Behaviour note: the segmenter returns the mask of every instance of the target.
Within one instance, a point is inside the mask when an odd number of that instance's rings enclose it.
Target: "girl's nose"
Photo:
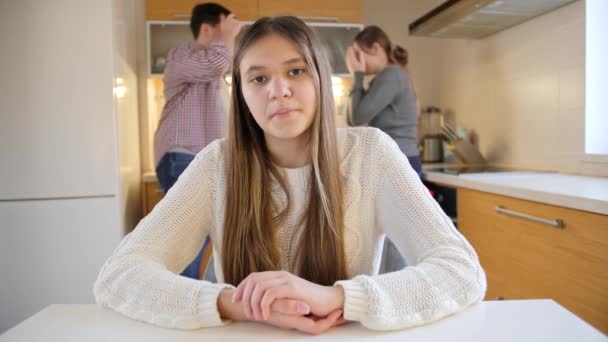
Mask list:
[[[291,91],[290,86],[288,81],[282,78],[274,78],[270,83],[269,95],[271,99],[285,98],[291,96]]]

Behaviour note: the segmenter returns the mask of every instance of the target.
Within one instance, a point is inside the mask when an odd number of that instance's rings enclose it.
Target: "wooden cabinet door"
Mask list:
[[[146,0],[146,20],[182,20],[189,21],[193,7],[198,4],[205,2],[198,0]],[[250,21],[258,18],[258,0],[223,0],[217,2],[237,15],[242,20]]]
[[[144,209],[143,216],[145,216],[151,212],[155,205],[164,197],[164,193],[158,181],[153,181],[149,182],[145,182],[143,189],[144,192],[143,197],[143,211]]]
[[[297,1],[265,0],[259,0],[259,17],[281,15],[290,15],[299,16],[308,21],[315,22],[335,21],[346,23],[361,23],[363,19],[362,10],[362,0],[319,0]]]
[[[608,249],[608,216],[559,207],[466,189],[458,189],[458,215],[459,229],[475,248],[487,276],[488,284],[486,299],[535,299],[546,298],[554,300],[604,332],[608,332]],[[514,211],[546,219],[561,219],[564,223],[564,228],[557,228],[544,224],[499,213],[495,209],[499,206]]]

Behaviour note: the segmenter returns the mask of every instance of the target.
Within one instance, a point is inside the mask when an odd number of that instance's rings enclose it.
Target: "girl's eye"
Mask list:
[[[296,76],[304,72],[304,69],[300,68],[295,68],[297,69],[292,69],[289,71],[289,75],[292,76]]]
[[[258,76],[254,78],[251,81],[252,83],[259,84],[263,83],[266,79],[265,76]]]

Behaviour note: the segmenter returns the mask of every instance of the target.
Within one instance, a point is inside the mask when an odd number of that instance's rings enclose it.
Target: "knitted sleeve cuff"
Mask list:
[[[357,280],[345,280],[341,281],[337,281],[335,285],[343,286],[345,295],[344,312],[344,318],[353,321],[361,321],[368,313],[368,293],[366,288]]]
[[[217,300],[222,289],[227,288],[234,288],[232,285],[226,284],[207,283],[201,290],[199,294],[199,299],[198,310],[201,321],[203,327],[207,327],[222,326],[227,324],[231,321],[221,319],[217,306]]]

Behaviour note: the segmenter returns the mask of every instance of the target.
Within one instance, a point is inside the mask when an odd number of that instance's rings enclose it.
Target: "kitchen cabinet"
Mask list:
[[[307,21],[315,22],[322,21],[349,23],[359,23],[363,21],[362,4],[362,0],[319,0],[297,1],[265,0],[259,0],[259,16],[292,15],[298,16]]]
[[[192,40],[192,36],[188,22],[176,21],[147,21],[147,34],[148,38],[147,45],[147,52],[149,63],[149,76],[159,78],[163,76],[164,70],[170,50],[181,43],[187,42]],[[364,26],[360,24],[313,23],[312,23],[308,23],[317,33],[321,43],[326,53],[331,66],[333,74],[337,76],[350,77],[344,58],[347,49],[352,43],[355,37]]]
[[[143,201],[142,205],[143,213],[143,217],[150,213],[156,204],[164,197],[164,193],[157,179],[152,181],[145,181],[142,189],[143,193],[142,197]]]
[[[243,21],[253,21],[264,16],[284,15],[286,14],[299,16],[308,21],[315,22],[324,22],[359,23],[363,20],[361,0],[310,0],[305,2],[293,1],[265,0],[222,0],[221,4],[236,14]],[[176,20],[189,21],[192,9],[195,5],[202,2],[193,0],[146,0],[146,20]]]
[[[531,299],[548,298],[556,301],[603,332],[608,333],[608,231],[608,216],[550,205],[472,190],[459,188],[457,194],[459,229],[475,248],[487,276],[488,284],[486,299]],[[497,207],[549,220],[542,223],[497,212]],[[553,220],[561,220],[563,227],[559,228],[546,224]]]
[[[193,7],[202,2],[198,0],[146,0],[146,20],[178,20],[189,21]],[[258,15],[258,0],[221,0],[220,4],[236,14],[242,20],[249,21],[257,19]]]

